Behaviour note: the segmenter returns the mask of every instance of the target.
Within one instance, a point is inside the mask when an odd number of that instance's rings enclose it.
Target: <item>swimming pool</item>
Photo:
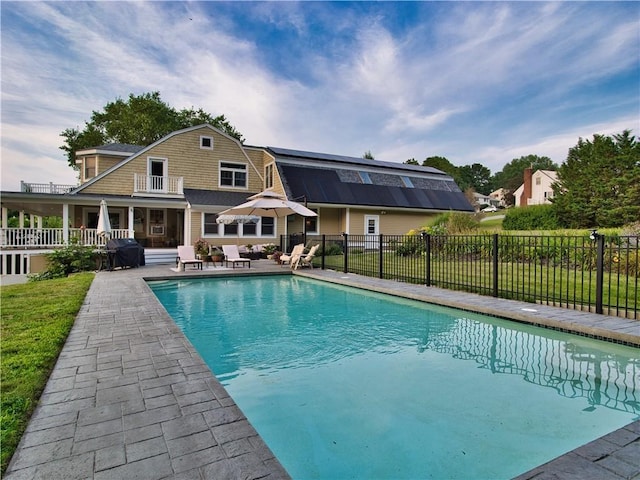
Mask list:
[[[638,418],[640,411],[638,349],[631,348],[455,310],[301,278],[276,276],[151,282],[152,289],[293,478],[510,478]]]

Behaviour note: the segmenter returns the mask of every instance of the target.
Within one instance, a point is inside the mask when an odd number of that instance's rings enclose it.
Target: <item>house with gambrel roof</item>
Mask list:
[[[95,233],[100,200],[107,201],[114,237],[137,239],[146,249],[172,249],[181,244],[192,244],[200,237],[215,245],[230,243],[278,243],[280,236],[294,233],[321,234],[403,234],[428,222],[436,214],[450,211],[473,212],[473,208],[450,176],[434,168],[272,147],[247,146],[209,125],[201,125],[173,132],[147,147],[117,144],[77,151],[76,164],[79,170],[80,185],[63,187],[23,183],[19,192],[2,192],[2,231],[0,249],[55,248],[76,237],[85,244],[100,245],[100,240]],[[246,201],[247,197],[264,190],[272,190],[304,204],[319,215],[306,221],[297,215],[286,218],[263,218],[256,224],[217,224],[216,219],[219,212]],[[7,218],[9,210],[22,212],[20,218],[31,218],[28,228],[7,228]],[[58,215],[64,220],[62,229],[44,229],[38,217]]]

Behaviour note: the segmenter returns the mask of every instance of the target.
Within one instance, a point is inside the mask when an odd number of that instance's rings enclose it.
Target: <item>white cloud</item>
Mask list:
[[[2,29],[2,189],[16,188],[16,180],[32,174],[45,181],[74,175],[64,159],[59,133],[66,128],[77,127],[114,98],[158,90],[173,108],[200,107],[215,115],[224,113],[251,145],[272,145],[358,156],[370,149],[378,159],[396,161],[442,154],[456,164],[485,163],[494,173],[514,158],[531,153],[562,161],[579,136],[589,136],[608,125],[612,134],[637,124],[637,107],[620,92],[600,90],[600,81],[638,70],[637,47],[637,18],[615,3],[604,6],[597,3],[419,3],[423,20],[395,30],[387,23],[396,4],[383,2],[374,4],[276,3],[219,4],[215,2],[94,2],[10,3],[2,4],[4,28],[5,8],[22,20]],[[297,40],[295,45],[271,43],[268,35],[255,36],[230,12],[236,9],[264,28]],[[281,62],[286,74],[269,64],[278,55],[291,55]],[[36,173],[24,169],[35,160],[41,167]]]

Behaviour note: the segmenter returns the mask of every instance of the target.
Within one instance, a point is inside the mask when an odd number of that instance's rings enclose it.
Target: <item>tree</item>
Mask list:
[[[368,159],[373,160],[375,159],[373,155],[370,150],[364,153],[362,157],[364,159]]]
[[[418,161],[414,158],[410,158],[405,161],[404,164],[413,165],[419,165]]]
[[[570,149],[566,160],[558,169],[558,181],[554,187],[554,196],[553,203],[561,225],[572,228],[618,227],[637,220],[640,216],[640,144],[628,129],[621,134],[611,136],[594,135],[592,141],[580,138],[577,145]]]
[[[75,160],[77,150],[99,146],[108,143],[122,143],[146,146],[158,140],[171,132],[192,126],[208,123],[242,142],[242,136],[228,121],[223,114],[215,117],[201,109],[196,110],[192,107],[178,111],[162,101],[159,91],[136,96],[131,93],[127,101],[119,98],[107,104],[101,112],[93,111],[90,122],[85,122],[85,128],[81,131],[77,128],[68,128],[60,134],[65,140],[64,145],[59,148],[66,152],[69,165],[76,169]]]
[[[451,163],[446,157],[437,156],[426,157],[422,164],[424,166],[435,168],[451,176],[462,191],[466,188],[461,185],[461,178],[459,168]]]
[[[442,171],[453,177],[455,179],[458,174],[458,168],[450,162],[447,158],[439,156],[426,157],[422,164],[424,166],[432,167]]]
[[[475,163],[470,166],[466,165],[458,168],[459,181],[458,185],[463,190],[471,188],[476,192],[487,195],[491,192],[491,171],[486,167],[478,163]]]
[[[558,166],[550,158],[545,156],[541,157],[536,155],[527,155],[513,160],[504,166],[502,171],[496,173],[491,180],[491,189],[504,188],[507,192],[506,196],[508,204],[513,204],[513,193],[523,182],[523,174],[525,169],[531,167],[532,171],[541,170],[557,170]]]

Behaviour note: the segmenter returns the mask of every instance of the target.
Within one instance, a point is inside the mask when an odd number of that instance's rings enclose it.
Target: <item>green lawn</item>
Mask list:
[[[1,472],[4,472],[35,407],[84,299],[94,277],[94,273],[79,273],[66,278],[18,285],[8,285],[0,288],[1,329],[2,334],[0,376],[1,383],[0,404],[1,430],[0,434]]]

